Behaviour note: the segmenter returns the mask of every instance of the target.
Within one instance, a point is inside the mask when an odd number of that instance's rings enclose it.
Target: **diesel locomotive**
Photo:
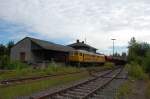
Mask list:
[[[82,50],[73,50],[75,51],[71,51],[69,55],[69,63],[76,64],[76,63],[81,64],[104,64],[106,62],[105,57],[106,56],[95,53],[90,52]]]
[[[88,51],[80,50],[74,50],[69,53],[69,56],[68,60],[70,64],[79,64],[77,65],[83,64],[81,65],[88,64],[96,64],[94,65],[98,64],[97,65],[103,64],[108,61],[108,62],[112,62],[116,64],[123,64],[126,62],[124,61],[126,60],[115,57],[110,56],[106,56],[102,54],[89,52]]]

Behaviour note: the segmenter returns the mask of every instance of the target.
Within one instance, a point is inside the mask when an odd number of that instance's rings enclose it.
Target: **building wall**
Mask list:
[[[31,40],[27,38],[24,39],[14,46],[11,50],[11,60],[20,60],[20,53],[24,52],[25,54],[25,61],[27,62],[31,62],[33,60],[31,56]]]
[[[20,53],[24,52],[25,54],[25,62],[30,63],[35,63],[35,64],[39,62],[48,61],[46,60],[51,60],[52,58],[57,60],[58,61],[67,61],[66,56],[67,58],[67,54],[64,52],[60,52],[49,50],[45,50],[43,49],[39,46],[32,42],[29,38],[26,38],[22,40],[12,48],[11,49],[11,60],[21,60],[20,57]]]
[[[44,61],[44,55],[43,51],[38,50],[36,51],[32,51],[31,54],[31,61],[32,63],[36,63]]]
[[[44,60],[44,56],[42,51],[43,49],[39,46],[31,41],[31,54],[30,52],[31,56],[31,62],[34,63],[40,62]]]

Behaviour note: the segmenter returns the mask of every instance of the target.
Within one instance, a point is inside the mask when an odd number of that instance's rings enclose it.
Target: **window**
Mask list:
[[[73,53],[76,55],[78,55],[78,52]]]
[[[82,53],[80,53],[80,56],[82,56]]]
[[[74,56],[74,52],[72,52],[71,55]]]

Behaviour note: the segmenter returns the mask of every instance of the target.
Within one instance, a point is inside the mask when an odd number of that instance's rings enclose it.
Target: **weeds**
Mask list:
[[[118,90],[118,93],[115,99],[128,99],[128,97],[132,92],[132,87],[131,89],[132,85],[130,82],[125,82],[123,85],[122,84]]]
[[[147,85],[146,92],[145,94],[147,99],[150,99],[150,80]]]
[[[4,87],[0,88],[0,99],[13,99],[19,96],[24,96],[32,94],[38,92],[42,90],[44,90],[55,87],[59,85],[63,85],[71,83],[75,82],[73,81],[77,81],[83,79],[84,79],[89,76],[87,72],[83,72],[79,74],[76,74],[68,75],[56,77],[52,77],[48,79],[44,80],[37,81],[23,84],[18,85],[14,86]],[[21,98],[16,98],[19,99]]]
[[[5,72],[1,73],[0,76],[0,80],[2,80],[14,78],[29,77],[37,76],[50,75],[61,74],[65,73],[69,73],[81,71],[81,69],[79,68],[68,66],[66,66],[63,64],[50,63],[47,68],[39,69],[34,69],[21,63],[22,64],[18,63],[14,63],[16,64],[15,67],[17,69],[12,70],[14,71]],[[22,65],[21,67],[19,66]]]
[[[143,80],[148,79],[148,77],[143,68],[142,69],[142,65],[141,67],[140,65],[133,62],[131,64],[127,64],[126,67],[126,68],[128,72],[128,74],[131,78],[139,80]]]
[[[115,64],[110,62],[106,62],[104,65],[105,68],[110,69],[114,68],[115,66]]]

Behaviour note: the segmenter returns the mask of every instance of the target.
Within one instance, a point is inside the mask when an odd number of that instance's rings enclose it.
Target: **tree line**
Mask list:
[[[11,48],[15,45],[14,41],[9,41],[6,45],[2,44],[0,44],[0,69],[4,69],[10,62],[10,58]]]
[[[14,45],[14,41],[9,41],[6,45],[0,44],[0,56],[4,56],[5,55],[10,56],[11,50],[11,49]]]
[[[145,71],[149,73],[150,71],[150,44],[146,42],[140,42],[136,41],[136,40],[133,36],[129,42],[128,51],[128,61],[129,63],[133,62],[141,66]]]

